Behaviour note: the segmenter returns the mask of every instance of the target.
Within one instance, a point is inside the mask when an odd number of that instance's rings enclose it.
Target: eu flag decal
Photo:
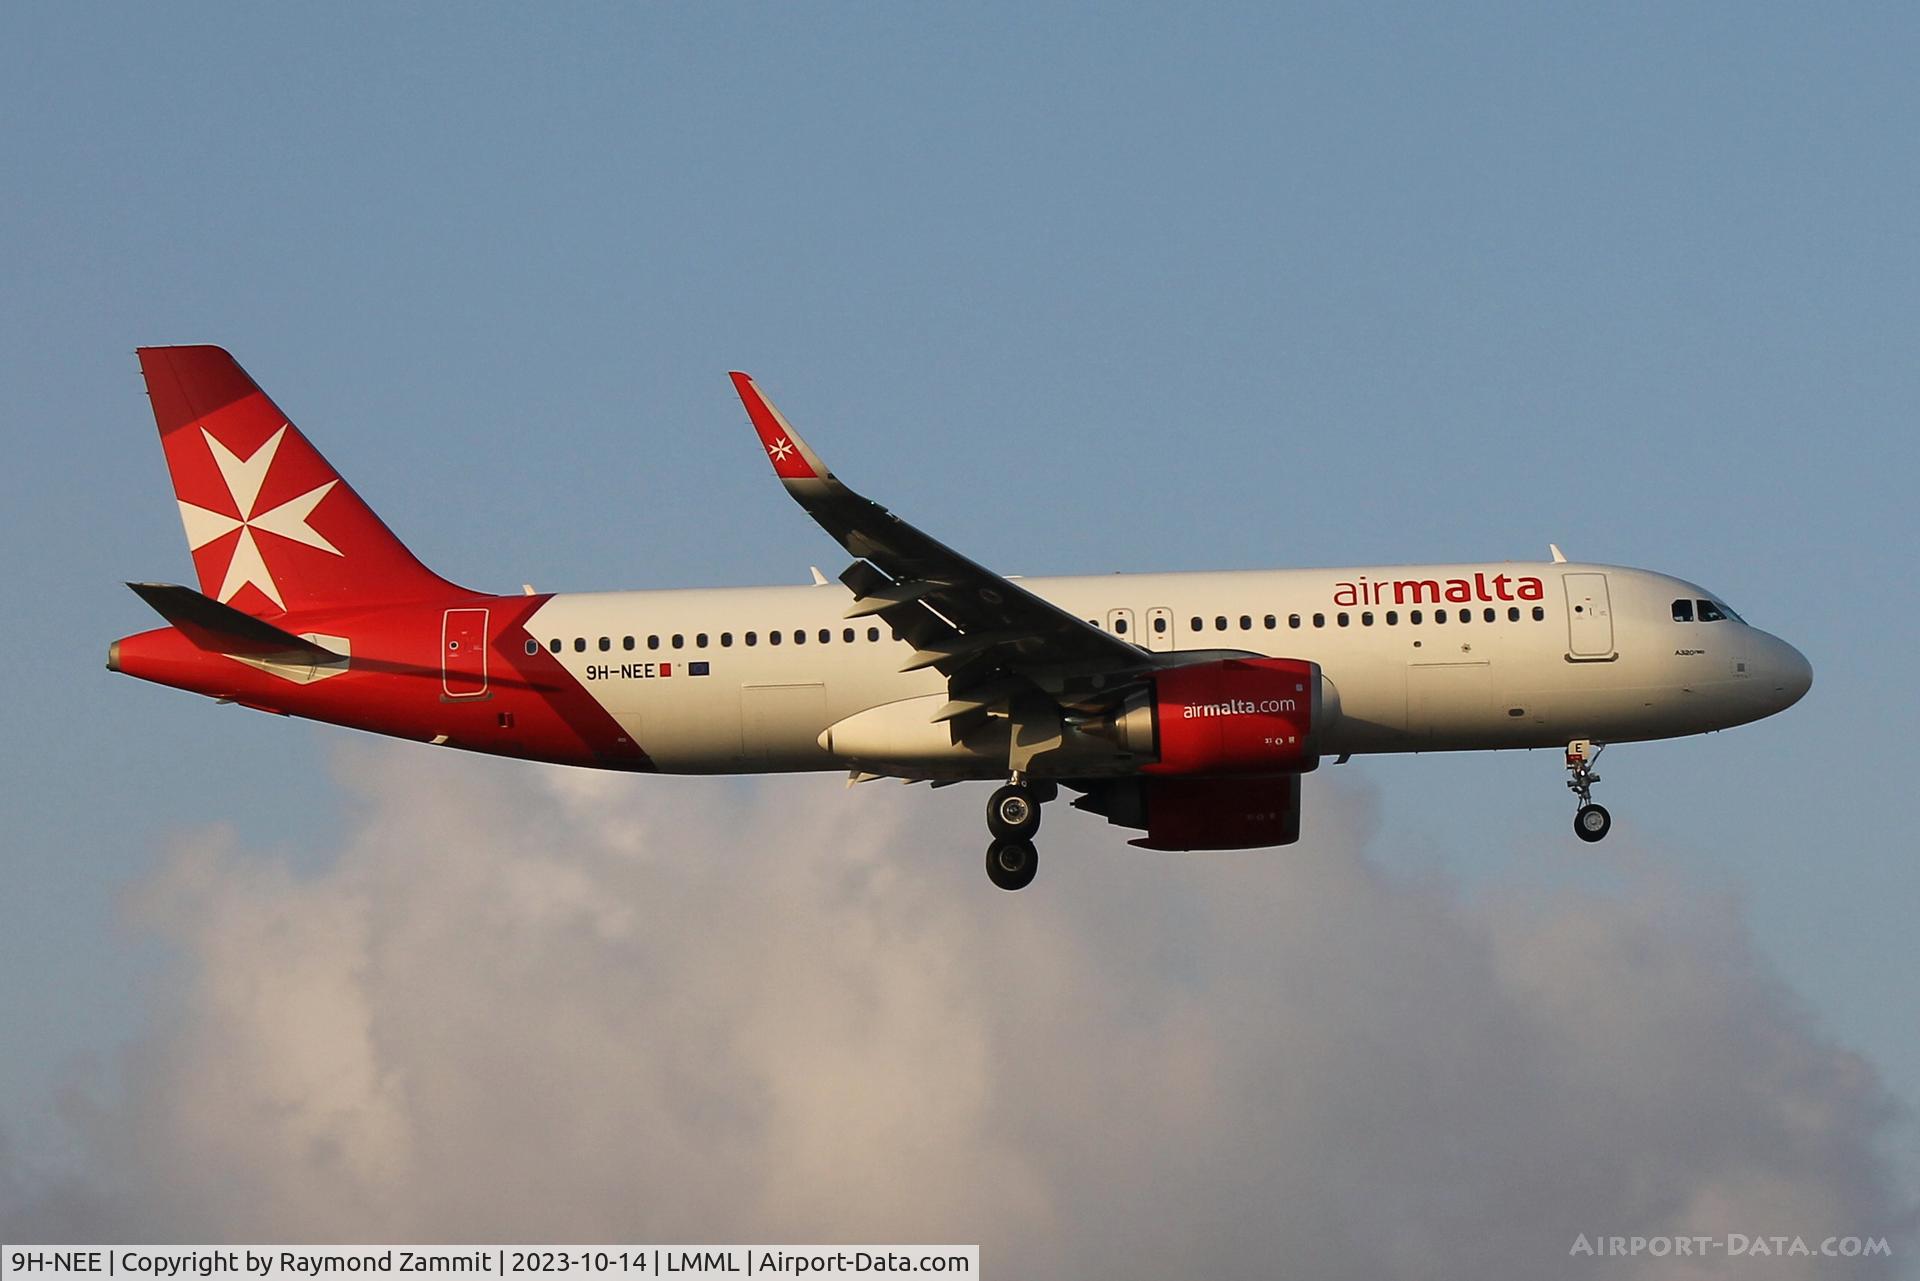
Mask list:
[[[687,668],[689,676],[702,677],[710,675],[708,661],[693,661],[687,664]]]

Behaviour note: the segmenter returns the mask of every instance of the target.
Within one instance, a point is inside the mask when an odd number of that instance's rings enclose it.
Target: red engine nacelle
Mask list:
[[[1174,668],[1156,674],[1147,688],[1132,694],[1116,713],[1080,728],[1150,762],[1140,767],[1143,774],[1183,776],[1294,773],[1314,769],[1318,763],[1317,731],[1323,723],[1323,680],[1318,664],[1293,658],[1224,659]]]
[[[1129,843],[1143,848],[1180,851],[1260,848],[1294,843],[1299,839],[1301,776],[1297,773],[1268,778],[1181,778],[1163,777],[1108,781],[1097,784],[1074,807],[1105,815],[1115,825],[1146,829],[1147,835]]]

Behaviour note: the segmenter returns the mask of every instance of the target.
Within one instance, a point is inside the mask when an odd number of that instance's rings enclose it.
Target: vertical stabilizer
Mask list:
[[[224,349],[212,346],[142,347],[138,352],[200,586],[207,597],[259,618],[314,609],[420,600],[466,593],[426,569],[386,526]]]

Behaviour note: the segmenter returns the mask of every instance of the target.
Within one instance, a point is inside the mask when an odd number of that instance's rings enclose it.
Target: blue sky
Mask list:
[[[1920,281],[1910,8],[1413,6],[576,6],[554,9],[14,6],[0,16],[0,364],[13,465],[0,474],[0,529],[14,554],[0,935],[0,1135],[46,1169],[84,1163],[56,1099],[127,1090],[128,1051],[182,974],[177,950],[129,920],[127,903],[180,845],[213,826],[295,868],[319,868],[366,811],[336,774],[364,743],[107,675],[105,643],[150,621],[120,582],[189,572],[132,347],[201,340],[227,345],[427,563],[463,584],[507,590],[794,582],[842,557],[768,481],[724,372],[747,368],[848,480],[989,565],[1027,573],[1537,557],[1552,539],[1577,558],[1655,567],[1701,581],[1812,658],[1813,694],[1779,719],[1704,739],[1614,749],[1603,772],[1616,835],[1597,851],[1574,844],[1553,753],[1359,761],[1383,867],[1473,894],[1618,890],[1624,864],[1659,864],[1674,897],[1737,901],[1754,946],[1832,1041],[1858,1052],[1906,1109],[1920,1102],[1912,909],[1920,884],[1905,796],[1915,700],[1897,658],[1920,623],[1911,577]],[[676,783],[625,783],[641,807]]]

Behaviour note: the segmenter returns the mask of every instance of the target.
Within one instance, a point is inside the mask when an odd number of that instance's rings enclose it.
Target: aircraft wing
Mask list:
[[[949,677],[955,700],[942,713],[948,717],[987,707],[1030,684],[1065,704],[1082,701],[1157,666],[1155,656],[1046,601],[952,549],[841,483],[745,373],[733,372],[732,379],[777,476],[796,501],[857,560],[840,578],[856,597],[846,617],[880,616],[916,648],[902,670],[933,667]]]

